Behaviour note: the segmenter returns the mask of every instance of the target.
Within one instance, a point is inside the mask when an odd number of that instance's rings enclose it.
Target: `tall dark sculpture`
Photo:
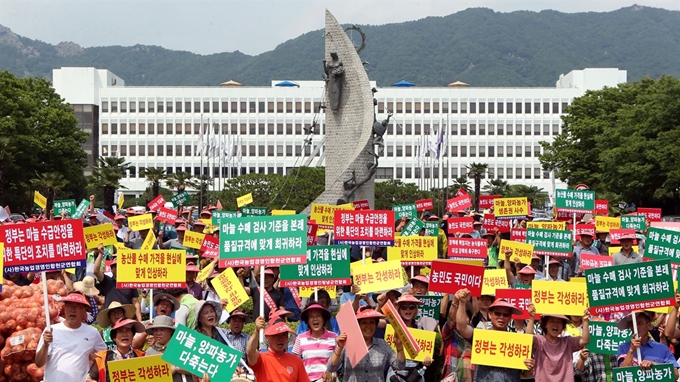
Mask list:
[[[337,52],[330,52],[331,61],[323,60],[324,66],[324,79],[326,82],[326,87],[330,106],[333,112],[337,113],[340,106],[340,99],[341,101],[345,70],[342,62],[339,58]]]

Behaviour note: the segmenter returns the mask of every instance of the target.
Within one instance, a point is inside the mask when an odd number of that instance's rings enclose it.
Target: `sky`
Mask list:
[[[0,0],[0,23],[22,36],[54,44],[64,41],[72,41],[84,47],[117,45],[130,46],[138,44],[156,45],[175,50],[182,50],[203,54],[237,51],[253,55],[274,49],[277,45],[307,32],[324,28],[324,9],[329,9],[341,24],[380,25],[415,20],[430,16],[445,16],[472,7],[485,7],[501,12],[524,10],[537,11],[551,9],[569,13],[594,11],[601,12],[615,10],[635,4],[680,11],[680,0],[457,0],[212,0]]]

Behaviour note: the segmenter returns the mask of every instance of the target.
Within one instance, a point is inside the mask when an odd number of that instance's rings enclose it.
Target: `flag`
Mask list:
[[[437,153],[437,136],[435,132],[433,127],[430,131],[430,135],[428,138],[427,147],[427,151],[432,153],[435,154]]]
[[[46,197],[41,194],[40,192],[36,191],[34,193],[34,204],[35,204],[41,208],[46,208],[47,202],[47,201]]]
[[[197,155],[202,155],[204,147],[203,140],[203,126],[200,126],[199,131],[199,136],[197,142],[196,156]]]
[[[125,200],[124,199],[124,195],[121,191],[119,194],[118,203],[118,209],[121,210]]]
[[[237,150],[237,159],[238,167],[240,168],[242,165],[242,147],[240,143],[241,142],[239,142]]]
[[[229,163],[232,158],[233,154],[233,142],[231,137],[229,137],[225,146],[224,149],[226,157],[226,163]]]
[[[223,208],[220,200],[218,200],[216,206],[218,210],[222,210]]]
[[[424,137],[423,137],[421,145],[419,152],[419,166],[422,167],[424,163],[425,157],[427,150],[427,143]]]
[[[436,158],[440,160],[441,156],[445,150],[444,143],[444,131],[445,129],[443,125],[440,125],[438,135],[436,147]]]

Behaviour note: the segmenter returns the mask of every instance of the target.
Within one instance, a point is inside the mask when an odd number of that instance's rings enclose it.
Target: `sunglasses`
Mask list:
[[[401,305],[401,308],[405,310],[415,310],[417,308],[415,304],[409,304],[407,305]]]
[[[513,315],[510,313],[502,313],[492,312],[494,315],[503,318],[509,318]]]

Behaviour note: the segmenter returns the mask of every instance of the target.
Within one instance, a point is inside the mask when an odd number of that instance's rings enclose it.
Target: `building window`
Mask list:
[[[534,157],[539,157],[541,154],[541,146],[538,144],[534,144],[533,149],[534,147]]]
[[[283,157],[284,155],[284,150],[283,145],[277,145],[277,152],[276,156],[279,157]]]
[[[467,102],[461,102],[460,104],[461,110],[461,114],[466,114],[468,109],[468,105]]]
[[[254,145],[249,145],[248,148],[248,156],[253,157],[257,156],[256,150],[256,146]]]
[[[166,147],[166,156],[170,156],[169,157],[173,156],[173,146],[169,144]]]
[[[139,145],[139,151],[138,149],[139,153],[139,156],[145,156],[145,150],[146,146],[144,145]]]
[[[509,145],[507,145],[506,148],[506,156],[508,157],[512,157],[513,155],[513,146]]]
[[[552,127],[552,131],[553,135],[559,135],[559,125],[557,124],[553,124]]]
[[[470,157],[476,157],[476,146],[472,145],[474,146],[470,146],[469,151]]]
[[[173,111],[173,104],[172,100],[167,100],[166,103],[167,106],[165,111],[168,113],[172,113]],[[163,112],[163,108],[161,106],[163,105],[159,106],[158,112],[161,113]],[[160,101],[158,102],[162,104],[162,101]]]
[[[461,124],[461,135],[467,135],[467,124]]]
[[[543,105],[543,114],[549,114],[550,112],[550,103],[548,102],[544,102]]]
[[[524,127],[524,135],[528,136],[532,135],[532,133],[531,128],[532,128],[530,124],[525,124]]]
[[[546,124],[544,124],[543,127],[543,135],[545,136],[550,135],[550,125]]]
[[[517,145],[515,151],[515,156],[517,157],[521,157],[522,155],[522,147],[521,145]]]
[[[515,178],[518,179],[522,179],[522,168],[519,167],[515,169]]]
[[[538,136],[541,135],[541,128],[540,124],[534,124],[534,135]]]
[[[452,157],[458,157],[458,146],[454,146],[456,145],[452,146],[450,152]]]
[[[311,102],[304,102],[304,112],[307,113],[311,113],[312,111],[311,106]]]
[[[148,156],[154,156],[155,154],[154,155],[155,150],[155,146],[151,145],[149,145],[148,148]]]
[[[175,112],[178,113],[182,113],[182,102],[180,101],[176,101],[175,104]]]
[[[504,125],[502,124],[498,124],[497,127],[497,135],[501,136],[504,135]]]
[[[286,145],[286,156],[288,157],[292,157],[293,155],[293,146],[291,145]]]
[[[524,149],[525,153],[524,152],[525,157],[531,157],[532,151],[531,152],[531,147],[527,144]]]
[[[489,102],[488,105],[488,113],[491,114],[495,113],[495,103],[493,102]]]
[[[464,145],[460,147],[461,157],[467,157],[467,146]]]
[[[393,179],[394,177],[394,172],[393,168],[390,168],[380,167],[376,169],[376,178],[379,179]]]
[[[479,135],[486,135],[486,125],[484,124],[480,124],[479,127]]]
[[[522,135],[522,125],[520,124],[516,124],[515,127],[515,135],[520,136]]]
[[[188,157],[192,156],[192,145],[184,145],[184,155]],[[178,153],[179,151],[181,149],[178,149]]]
[[[116,101],[111,101],[111,112],[114,113],[118,112],[118,102]]]
[[[130,112],[132,113],[136,113],[136,102],[134,101],[130,101]],[[139,101],[142,102],[144,101]],[[141,110],[140,111],[141,113]]]
[[[452,124],[450,134],[453,135],[458,135],[458,124]],[[416,135],[418,135],[421,133],[418,131],[417,130]],[[415,126],[418,126],[418,130],[419,130],[419,126],[418,124]]]
[[[476,124],[470,124],[470,135],[477,135],[477,128]]]
[[[102,113],[108,113],[109,111],[109,102],[107,101],[102,101]]]
[[[479,113],[481,114],[486,113],[486,103],[484,102],[479,102]]]
[[[148,134],[151,135],[155,134],[155,125],[153,123],[149,123],[148,128]],[[162,129],[161,132],[162,134]]]
[[[102,134],[108,134],[109,132],[109,127],[108,123],[102,123]]]
[[[497,105],[497,113],[500,114],[504,113],[504,103],[502,102],[498,102]]]
[[[405,104],[405,113],[412,113],[412,102],[410,101],[406,101]]]
[[[477,105],[476,102],[470,102],[469,105],[469,110],[471,114],[475,114],[477,113],[476,106]]]
[[[127,102],[125,101],[121,101],[120,104],[120,109],[121,113],[126,113],[127,111]]]
[[[566,113],[567,111],[568,103],[566,102],[562,102],[561,105],[561,113]]]
[[[479,146],[479,157],[485,157],[486,155],[486,146]]]
[[[488,156],[490,157],[494,157],[495,155],[495,146],[488,146]]]
[[[201,111],[201,102],[199,101],[194,101],[193,104],[193,112],[196,113],[200,113]],[[204,111],[205,113],[205,110]]]
[[[451,113],[453,114],[457,114],[458,112],[458,102],[452,102],[451,105]]]
[[[488,127],[488,135],[495,135],[495,128],[496,128],[494,124],[489,124]]]
[[[118,134],[118,124],[116,123],[112,123],[111,126],[111,134],[115,135]]]
[[[531,102],[525,102],[524,105],[524,114],[530,114],[532,113],[531,106]]]
[[[173,131],[173,125],[170,123],[166,123],[165,128],[165,133],[168,135],[172,135]]]
[[[418,101],[416,101],[414,107],[415,105],[415,113],[420,114],[421,112],[421,103]]]
[[[191,107],[192,105],[191,101],[185,101],[184,104],[184,113],[191,113],[192,111]],[[194,110],[194,112],[197,112],[197,110]]]
[[[500,145],[499,147],[498,145],[498,157],[503,157],[504,155],[504,146]]]
[[[129,131],[131,135],[135,135],[136,133],[136,125],[135,123],[131,123],[129,127],[130,128]]]
[[[550,172],[546,170],[544,170],[543,173],[543,179],[550,179]]]

